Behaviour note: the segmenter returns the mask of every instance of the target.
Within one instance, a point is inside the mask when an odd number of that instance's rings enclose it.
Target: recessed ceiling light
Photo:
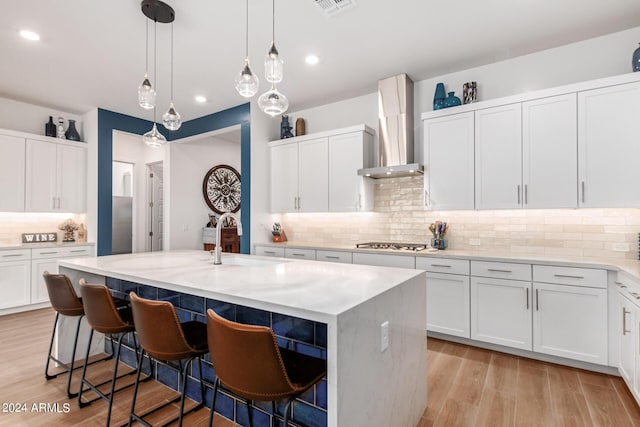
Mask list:
[[[318,63],[319,61],[319,60],[318,56],[314,55],[308,55],[305,59],[305,61],[307,64],[314,65]]]
[[[36,33],[28,30],[21,30],[20,33],[21,36],[27,40],[36,41],[40,40],[40,36]]]
[[[199,103],[203,103],[207,102],[207,98],[206,97],[201,95],[197,95],[196,97],[195,95],[195,101]]]

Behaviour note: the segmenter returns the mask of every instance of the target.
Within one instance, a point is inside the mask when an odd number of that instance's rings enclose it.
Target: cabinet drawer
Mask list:
[[[375,266],[394,267],[415,269],[415,257],[411,256],[377,254],[361,253],[353,253],[353,264],[371,265]]]
[[[475,261],[471,261],[471,275],[473,276],[499,278],[515,280],[521,280],[530,281],[532,277],[531,268],[531,264],[506,263]]]
[[[0,250],[0,262],[10,261],[14,261],[27,260],[31,258],[31,249],[17,249],[13,250]]]
[[[553,266],[533,265],[533,278],[534,282],[565,284],[568,285],[592,287],[603,288],[607,288],[607,274],[606,270],[586,268],[578,268]]]
[[[316,251],[313,249],[305,249],[289,248],[285,248],[285,258],[299,259],[316,260]]]
[[[32,249],[32,258],[35,259],[59,258],[68,257],[77,257],[88,256],[92,255],[92,248],[89,246],[74,246],[72,247],[56,247],[42,248]]]
[[[256,246],[256,255],[263,256],[280,257],[284,257],[285,253],[284,248],[280,247],[260,246]]]
[[[332,251],[322,250],[318,250],[316,254],[316,260],[321,261],[333,262],[344,263],[352,263],[352,252]]]
[[[416,257],[416,269],[420,269],[432,272],[441,273],[468,275],[470,270],[469,260],[450,259],[430,257]]]
[[[614,284],[619,288],[626,289],[629,293],[634,292],[640,295],[640,282],[630,276],[626,273],[618,271]]]

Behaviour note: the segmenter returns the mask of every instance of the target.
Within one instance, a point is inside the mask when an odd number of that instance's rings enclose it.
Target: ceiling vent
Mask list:
[[[351,8],[355,6],[356,4],[355,0],[314,0],[315,4],[321,9],[322,9],[327,16],[333,16],[339,13]]]

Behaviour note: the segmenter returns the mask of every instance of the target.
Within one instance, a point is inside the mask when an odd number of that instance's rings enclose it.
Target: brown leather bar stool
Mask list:
[[[205,402],[205,392],[202,377],[202,370],[201,357],[208,352],[206,324],[195,321],[180,323],[173,305],[167,301],[157,301],[140,298],[132,291],[130,297],[134,322],[142,350],[139,354],[136,380],[129,422],[137,421],[146,426],[151,426],[142,418],[178,400],[177,398],[160,407],[141,415],[135,414],[135,407],[143,357],[145,353],[158,361],[178,361],[181,378],[180,410],[177,418],[179,426],[182,426],[186,394],[187,372],[194,359],[198,359],[200,379],[201,402],[187,413],[202,407]],[[182,362],[187,359],[186,363]]]
[[[250,407],[252,401],[274,401],[286,399],[284,415],[284,427],[288,426],[290,408],[293,400],[304,393],[326,375],[326,361],[278,347],[273,330],[267,327],[241,324],[224,319],[209,308],[207,312],[207,333],[212,362],[217,378],[214,386],[212,406],[208,426],[212,425],[218,386],[222,386],[247,401],[250,427],[252,426],[252,415]]]
[[[67,394],[69,398],[77,397],[78,393],[71,393],[70,389],[73,371],[83,366],[78,366],[74,367],[77,345],[82,317],[84,317],[84,308],[81,300],[77,295],[70,280],[66,275],[60,274],[51,274],[45,271],[43,275],[50,301],[53,308],[56,312],[56,316],[54,322],[45,370],[45,378],[49,380],[65,373],[69,374],[67,385]],[[60,315],[72,317],[78,317],[72,353],[70,364],[64,363],[52,356],[52,349],[59,318]],[[49,374],[49,366],[51,359],[62,366],[64,370],[57,374]],[[96,363],[105,359],[100,359],[91,363]]]
[[[99,384],[93,384],[86,378],[87,364],[84,365],[80,390],[78,396],[78,403],[80,407],[86,406],[98,399],[102,398],[108,402],[108,408],[106,426],[110,424],[114,393],[134,385],[133,383],[116,390],[116,384],[117,380],[137,372],[137,367],[117,377],[118,364],[120,359],[123,338],[128,334],[132,335],[137,355],[137,345],[131,309],[129,305],[117,307],[115,302],[107,287],[102,284],[89,284],[82,278],[80,284],[80,289],[87,322],[92,327],[87,347],[85,361],[88,360],[94,331],[107,335],[111,335],[114,341],[113,335],[119,335],[114,353],[115,357],[112,378]],[[81,401],[83,392],[91,389],[98,397],[93,400],[86,402]],[[98,388],[111,382],[110,392],[105,394]],[[85,384],[89,389],[84,389]]]

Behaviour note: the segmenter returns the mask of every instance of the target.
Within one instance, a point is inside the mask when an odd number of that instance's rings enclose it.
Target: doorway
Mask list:
[[[132,223],[133,215],[133,188],[134,164],[126,162],[117,161],[113,161],[112,204],[112,254],[121,254],[132,253],[132,249],[133,227]]]
[[[148,194],[148,212],[147,233],[148,237],[146,250],[149,252],[163,250],[163,235],[164,213],[164,203],[163,192],[164,186],[163,181],[164,177],[163,170],[163,162],[155,162],[147,164]]]

